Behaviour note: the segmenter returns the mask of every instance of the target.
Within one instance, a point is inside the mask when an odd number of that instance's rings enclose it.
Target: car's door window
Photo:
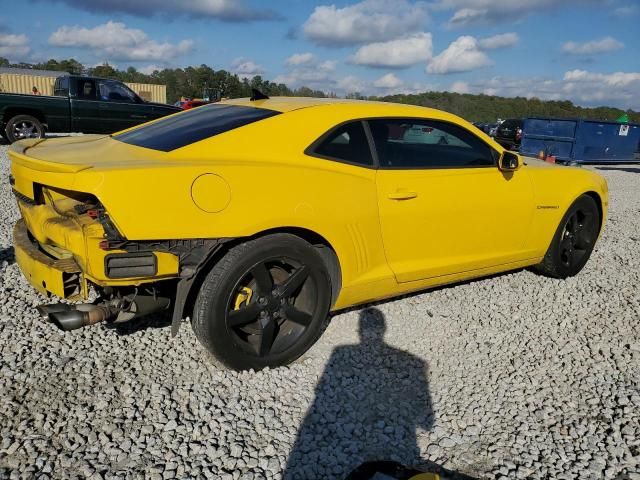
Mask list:
[[[121,83],[107,80],[100,80],[98,83],[98,87],[100,98],[100,100],[114,102],[136,103],[137,99],[135,94],[129,89]]]
[[[370,147],[365,132],[364,127],[361,121],[355,121],[338,127],[322,137],[311,146],[308,153],[315,156],[362,166],[373,167],[373,160]]]
[[[57,77],[54,87],[54,96],[68,96],[69,92],[69,77],[65,76]]]
[[[83,100],[96,100],[96,85],[94,80],[86,79],[80,79],[77,84],[78,88],[77,97]]]
[[[483,141],[473,133],[459,126],[445,122],[430,120],[408,119],[381,119],[369,120],[369,124],[378,156],[381,168],[413,168],[418,169],[441,168],[459,168],[490,167],[496,165],[497,153]]]

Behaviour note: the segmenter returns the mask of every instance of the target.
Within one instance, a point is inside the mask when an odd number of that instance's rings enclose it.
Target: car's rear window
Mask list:
[[[216,135],[274,116],[281,112],[266,109],[222,104],[203,106],[199,108],[189,110],[179,115],[168,117],[133,130],[114,136],[114,139],[133,145],[168,152]]]

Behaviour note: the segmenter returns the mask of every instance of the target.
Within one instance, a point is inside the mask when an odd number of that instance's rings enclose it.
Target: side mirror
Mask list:
[[[500,157],[498,162],[498,166],[501,171],[515,171],[520,167],[521,163],[519,155],[515,153],[509,151],[505,151]]]

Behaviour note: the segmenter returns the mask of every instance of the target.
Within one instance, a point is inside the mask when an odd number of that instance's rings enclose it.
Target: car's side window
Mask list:
[[[406,118],[408,119],[377,119],[368,121],[375,145],[381,168],[413,168],[418,169],[441,168],[461,168],[488,167],[496,165],[496,152],[488,145],[474,134],[464,128],[450,123],[438,121]]]
[[[96,100],[96,93],[95,80],[83,79],[78,81],[78,90],[77,95],[79,99],[86,100]]]
[[[54,96],[68,96],[69,92],[69,76],[61,76],[56,79],[54,86]]]
[[[315,156],[369,167],[373,166],[373,159],[362,121],[355,121],[338,127],[322,137],[309,149],[309,153]]]
[[[101,100],[106,101],[116,102],[135,103],[136,99],[134,94],[120,83],[111,81],[104,81],[102,80],[98,82],[98,88]]]

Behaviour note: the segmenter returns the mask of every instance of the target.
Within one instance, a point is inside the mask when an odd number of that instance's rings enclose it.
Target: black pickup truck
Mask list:
[[[67,133],[72,132],[109,134],[164,116],[181,111],[178,107],[162,104],[146,102],[120,81],[93,77],[77,76],[62,76],[56,79],[53,96],[44,96],[6,93],[0,93],[0,134],[10,142],[26,138],[39,138],[44,136],[46,132]]]

